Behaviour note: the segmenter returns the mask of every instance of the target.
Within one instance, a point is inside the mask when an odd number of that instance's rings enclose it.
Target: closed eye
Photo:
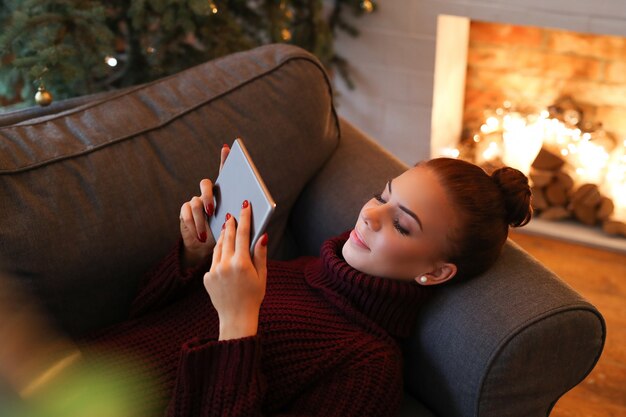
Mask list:
[[[401,226],[398,220],[396,219],[394,219],[393,223],[396,230],[405,236],[409,234],[409,231]]]
[[[378,193],[380,194],[376,194],[372,197],[375,199],[380,203],[384,204],[387,202],[382,198],[382,194]]]
[[[398,219],[394,219],[393,221],[393,225],[396,230],[400,233],[405,236],[409,234],[408,230],[401,226]],[[376,194],[372,197],[381,204],[385,204],[388,202],[382,198],[382,194]]]

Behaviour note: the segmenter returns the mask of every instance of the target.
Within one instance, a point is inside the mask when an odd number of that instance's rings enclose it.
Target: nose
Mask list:
[[[380,216],[380,207],[369,207],[363,209],[361,215],[363,222],[371,229],[375,231],[379,230],[381,225]]]

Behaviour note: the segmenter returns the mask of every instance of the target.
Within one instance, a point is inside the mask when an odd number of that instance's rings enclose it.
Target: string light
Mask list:
[[[116,58],[111,56],[106,56],[105,59],[105,63],[111,67],[113,67],[117,66],[118,62]]]
[[[541,148],[545,146],[560,154],[575,175],[576,183],[592,183],[598,185],[606,196],[612,199],[615,206],[615,217],[626,222],[626,140],[619,146],[614,149],[614,145],[603,140],[607,134],[603,131],[583,132],[578,128],[551,116],[549,110],[543,110],[536,114],[524,115],[514,110],[511,102],[505,102],[502,108],[496,109],[479,128],[479,132],[470,137],[475,145],[475,163],[490,163],[500,158],[503,163],[516,168],[527,174],[530,170],[530,166]],[[455,148],[443,148],[441,155],[451,156]]]
[[[459,149],[451,147],[446,147],[441,149],[439,153],[441,157],[457,158],[461,155]]]

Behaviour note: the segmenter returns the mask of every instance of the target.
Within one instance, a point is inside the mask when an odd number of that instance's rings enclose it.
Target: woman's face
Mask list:
[[[443,189],[436,177],[428,168],[417,166],[388,182],[380,193],[366,203],[360,211],[356,224],[342,250],[344,258],[353,268],[368,274],[392,279],[409,280],[417,280],[421,284],[427,285],[441,283],[453,277],[456,272],[456,266],[445,261],[443,253],[446,253],[448,232],[458,221]],[[426,277],[426,282],[420,281],[421,277]]]

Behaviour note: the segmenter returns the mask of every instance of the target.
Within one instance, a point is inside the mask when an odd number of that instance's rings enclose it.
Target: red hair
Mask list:
[[[509,227],[519,227],[528,223],[532,217],[531,193],[527,178],[522,172],[510,167],[500,168],[489,175],[480,167],[462,160],[447,158],[437,158],[419,163],[418,166],[425,167],[435,174],[458,215],[459,222],[448,234],[447,261],[455,264],[458,269],[457,275],[467,278],[480,274],[489,268],[497,259],[507,238]]]

